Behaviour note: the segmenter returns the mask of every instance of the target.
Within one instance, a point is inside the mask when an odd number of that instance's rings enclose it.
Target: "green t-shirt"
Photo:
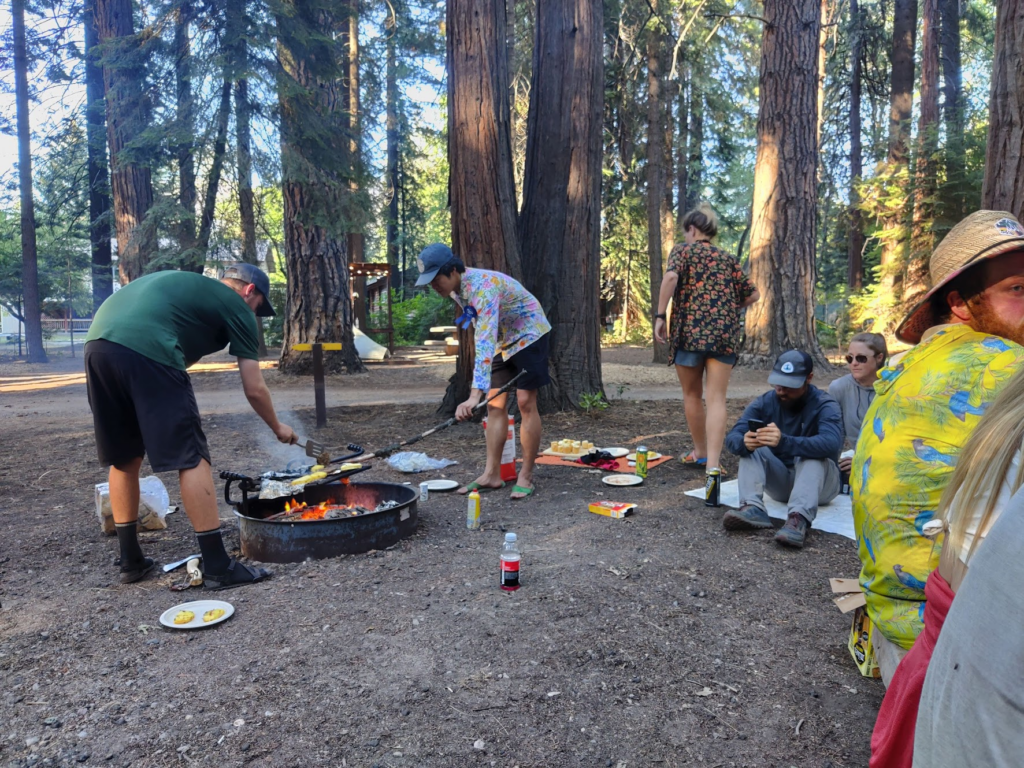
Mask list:
[[[217,280],[192,272],[165,271],[148,275],[131,282],[107,298],[96,313],[87,336],[87,341],[103,339],[125,346],[156,362],[182,370],[206,355],[219,351],[230,344],[229,354],[241,358],[258,359],[258,337],[255,313],[235,291]]]

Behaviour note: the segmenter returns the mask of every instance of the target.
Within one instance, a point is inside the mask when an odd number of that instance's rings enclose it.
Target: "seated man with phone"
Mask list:
[[[726,448],[740,458],[738,475],[740,508],[725,513],[723,524],[728,531],[770,528],[771,522],[764,505],[763,494],[788,505],[787,521],[774,537],[781,546],[804,547],[807,531],[815,518],[819,504],[828,504],[841,491],[838,461],[844,438],[842,415],[838,401],[811,384],[813,363],[811,357],[802,351],[790,350],[779,356],[767,381],[775,388],[751,402],[726,438]]]

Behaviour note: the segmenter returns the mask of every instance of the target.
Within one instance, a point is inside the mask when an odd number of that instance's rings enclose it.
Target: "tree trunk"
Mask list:
[[[552,326],[550,341],[551,386],[541,391],[541,403],[545,410],[578,408],[581,394],[602,392],[599,306],[603,92],[603,0],[538,0],[537,7],[520,232],[526,285],[540,301]]]
[[[202,273],[205,268],[215,214],[216,202],[226,151],[227,136],[231,102],[232,86],[230,77],[225,73],[216,120],[217,128],[200,223],[198,238],[198,251],[190,266],[191,271]]]
[[[940,58],[943,81],[943,101],[942,110],[946,136],[945,147],[945,166],[946,184],[951,185],[952,204],[944,214],[953,221],[958,221],[968,213],[968,202],[964,193],[967,186],[964,150],[964,119],[960,19],[960,0],[939,0],[939,36]]]
[[[830,367],[816,339],[814,309],[816,223],[817,117],[817,76],[821,14],[819,0],[765,0],[759,92],[759,106],[751,236],[751,276],[762,297],[747,311],[745,352],[760,364],[771,363],[780,352],[795,348],[809,353],[827,371]]]
[[[1024,48],[1024,0],[1000,0],[997,4],[996,37],[993,74],[990,95],[990,113],[982,204],[985,209],[1010,211],[1020,220],[1024,217],[1024,64],[1021,59]]]
[[[241,240],[242,260],[247,263],[258,264],[252,182],[251,119],[252,110],[248,93],[248,78],[249,68],[247,39],[248,25],[246,14],[246,0],[229,0],[226,4],[226,34],[225,47],[230,78],[234,81],[234,96],[236,159],[239,213],[241,226]]]
[[[346,29],[342,36],[343,42],[347,45],[345,86],[347,105],[349,146],[348,150],[350,186],[353,200],[359,190],[362,165],[360,82],[359,68],[360,64],[359,0],[347,0],[344,4],[346,17],[343,22]],[[362,276],[352,276],[353,309],[356,325],[363,329],[367,328],[366,278]],[[348,241],[349,263],[365,261],[365,236],[355,217],[350,210]]]
[[[689,104],[687,84],[681,83],[678,93],[678,117],[677,154],[676,169],[677,175],[676,240],[683,240],[682,221],[687,211],[688,173],[689,158],[688,154],[689,130]]]
[[[43,344],[37,262],[36,235],[32,178],[31,132],[29,119],[28,62],[25,27],[25,0],[13,0],[12,6],[13,26],[13,56],[15,72],[16,109],[19,181],[21,209],[22,280],[23,311],[28,363],[47,363],[47,357]]]
[[[449,0],[447,5],[446,38],[447,52],[449,191],[452,231],[452,250],[469,266],[498,270],[522,281],[523,273],[517,234],[516,197],[513,177],[505,5],[504,0]],[[472,367],[472,347],[461,333],[457,367],[440,408],[441,413],[451,413],[469,395]]]
[[[399,98],[396,36],[397,32],[397,19],[393,9],[389,9],[385,24],[386,46],[386,135],[387,186],[388,202],[386,225],[386,255],[390,270],[391,284],[392,288],[399,286],[398,250],[399,188]]]
[[[886,173],[900,184],[906,184],[898,179],[909,169],[909,149],[915,66],[914,56],[917,20],[917,0],[895,0],[891,62],[890,111],[887,165]],[[904,233],[907,203],[911,199],[909,195],[899,195],[896,203],[890,202],[883,223],[881,264],[883,292],[898,301],[902,291],[900,272],[902,256],[905,251],[906,239]]]
[[[175,154],[178,162],[179,178],[179,204],[182,209],[180,221],[175,229],[178,242],[180,266],[195,271],[192,266],[197,262],[196,213],[197,194],[194,155],[194,139],[196,127],[192,89],[192,65],[189,29],[190,17],[190,5],[188,0],[181,0],[174,14],[174,64],[176,88]]]
[[[103,73],[97,62],[99,54],[95,49],[98,42],[95,15],[95,0],[86,0],[84,21],[86,58],[86,78],[88,165],[90,216],[90,232],[93,308],[94,313],[113,290],[113,281],[111,267],[110,198],[106,146],[106,106],[104,98]]]
[[[341,53],[333,37],[338,21],[315,4],[297,0],[287,4],[277,19],[280,72],[279,100],[281,115],[282,173],[287,291],[280,369],[290,373],[309,373],[312,363],[310,353],[294,351],[294,344],[317,342],[342,342],[342,352],[325,355],[325,368],[336,372],[342,365],[350,372],[365,370],[354,346],[352,330],[353,320],[349,280],[346,227],[336,214],[349,204],[350,187],[344,154],[349,140],[342,129],[344,105],[341,83]]]
[[[687,211],[695,208],[702,198],[703,144],[704,95],[697,77],[697,71],[694,67],[691,81],[690,116],[690,145],[689,168],[687,186]]]
[[[850,0],[850,22],[849,39],[851,64],[849,129],[850,153],[850,178],[848,220],[848,285],[850,293],[860,291],[863,286],[863,254],[865,239],[858,186],[861,180],[863,169],[861,110],[861,76],[863,53],[863,25],[858,0]]]
[[[904,305],[908,310],[929,287],[928,261],[934,247],[933,226],[935,215],[934,201],[937,187],[937,170],[934,158],[938,145],[939,103],[938,79],[939,75],[939,37],[937,0],[923,0],[921,8],[922,19],[920,105],[918,144],[915,173],[916,181],[915,186],[910,255],[905,274],[902,296]]]
[[[678,79],[670,78],[666,60],[675,42],[669,25],[668,32],[662,39],[662,54],[663,59],[661,68],[662,82],[661,89],[662,121],[664,136],[662,144],[664,152],[662,170],[662,197],[660,205],[662,264],[667,264],[668,257],[675,243],[674,186],[676,171],[674,161],[675,157],[674,146],[676,127],[673,111],[673,106],[677,99],[679,88]]]
[[[660,39],[655,33],[649,33],[647,44],[648,80],[647,125],[647,181],[646,200],[648,236],[648,252],[650,283],[650,315],[653,324],[653,316],[658,310],[659,293],[663,276],[663,264],[661,218],[661,210],[663,194],[664,152],[663,110],[661,102]],[[652,360],[656,363],[668,363],[668,346],[653,339],[654,351]]]
[[[107,105],[107,127],[111,169],[111,181],[120,281],[126,283],[143,275],[156,247],[155,234],[151,224],[145,221],[147,213],[154,202],[150,168],[120,156],[124,148],[144,131],[149,121],[149,100],[144,94],[146,60],[143,37],[134,35],[131,0],[96,0],[96,14],[99,43],[104,47],[103,66],[105,93]]]

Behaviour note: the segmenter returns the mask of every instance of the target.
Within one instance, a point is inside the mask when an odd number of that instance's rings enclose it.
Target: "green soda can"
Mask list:
[[[648,473],[648,450],[646,446],[639,446],[636,451],[635,474],[642,478],[646,478]]]

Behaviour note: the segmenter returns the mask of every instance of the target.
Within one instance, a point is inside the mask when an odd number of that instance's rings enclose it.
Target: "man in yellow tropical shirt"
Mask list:
[[[938,563],[939,550],[921,531],[932,518],[963,446],[984,411],[1024,360],[1024,228],[1011,213],[980,210],[968,216],[949,232],[930,257],[931,289],[896,330],[897,338],[917,345],[899,360],[880,371],[874,401],[866,413],[851,472],[854,517],[862,566],[859,582],[866,595],[868,614],[875,627],[883,680],[890,675],[903,652],[912,646],[923,625],[924,582]]]

